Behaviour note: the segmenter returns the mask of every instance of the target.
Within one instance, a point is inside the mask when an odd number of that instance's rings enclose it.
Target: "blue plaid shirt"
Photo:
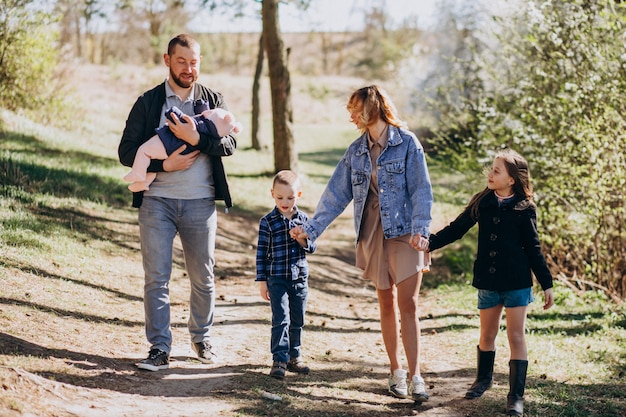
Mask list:
[[[316,244],[307,239],[308,246],[304,248],[294,239],[290,237],[289,230],[297,225],[301,225],[308,220],[308,216],[295,207],[295,212],[291,219],[287,219],[276,207],[260,220],[257,250],[256,261],[257,274],[255,281],[267,281],[269,277],[289,280],[308,279],[309,270],[305,253],[313,253],[316,249]]]

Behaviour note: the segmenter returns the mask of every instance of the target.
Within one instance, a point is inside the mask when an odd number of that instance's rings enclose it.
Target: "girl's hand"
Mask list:
[[[550,288],[544,291],[544,304],[543,309],[546,310],[553,306],[554,304],[553,288]]]

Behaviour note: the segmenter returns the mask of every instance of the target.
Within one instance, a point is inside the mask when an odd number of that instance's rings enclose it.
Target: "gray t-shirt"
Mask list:
[[[214,183],[212,172],[211,159],[205,154],[201,152],[194,163],[189,169],[169,172],[158,172],[156,178],[152,183],[149,190],[145,192],[145,196],[170,198],[175,199],[196,199],[207,198],[214,199],[215,195]],[[184,113],[193,117],[194,88],[188,98],[183,102],[173,91],[166,80],[165,84],[166,94],[166,99],[161,114],[160,127],[166,123],[165,111],[173,106],[177,106]]]

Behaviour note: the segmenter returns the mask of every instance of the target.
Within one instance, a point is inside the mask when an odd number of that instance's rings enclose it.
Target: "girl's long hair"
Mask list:
[[[514,182],[512,189],[515,196],[521,196],[528,200],[532,201],[533,195],[529,169],[527,161],[518,153],[510,149],[504,149],[495,155],[494,160],[499,159],[503,161],[508,174],[513,178]],[[479,213],[479,207],[480,203],[484,197],[492,192],[487,186],[485,189],[473,196],[466,208],[471,209],[471,214],[474,219],[478,219]]]
[[[362,124],[361,133],[365,132],[367,128],[380,119],[393,126],[401,128],[407,128],[406,122],[400,119],[396,108],[386,91],[378,85],[371,85],[359,89],[352,93],[345,108],[350,111],[363,109],[359,119]]]

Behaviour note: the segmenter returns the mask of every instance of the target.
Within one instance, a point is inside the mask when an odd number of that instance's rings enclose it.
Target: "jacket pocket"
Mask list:
[[[354,202],[357,203],[364,201],[367,195],[367,191],[366,187],[367,181],[367,176],[364,172],[360,171],[356,171],[351,174],[351,179],[353,194]]]
[[[384,170],[385,178],[382,180],[385,184],[388,189],[394,193],[398,193],[405,189],[406,183],[405,174],[406,166],[404,160],[395,160],[387,162],[384,166]],[[379,183],[381,180],[379,178]]]

